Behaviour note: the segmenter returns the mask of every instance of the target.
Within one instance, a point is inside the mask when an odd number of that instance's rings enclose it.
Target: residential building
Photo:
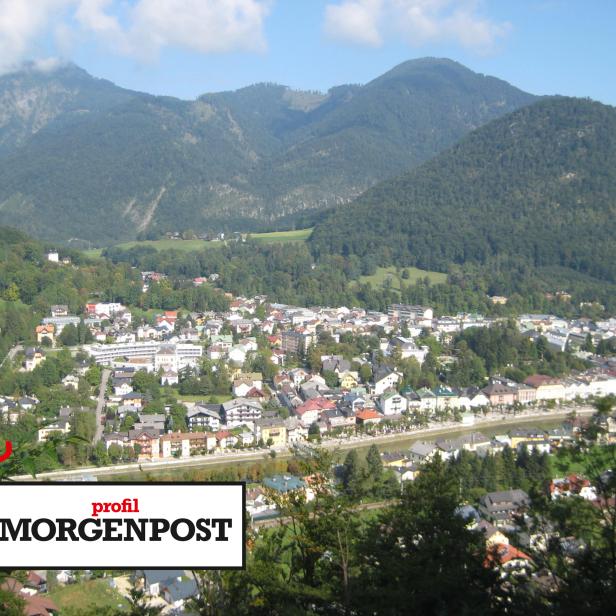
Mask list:
[[[293,412],[297,416],[304,427],[308,428],[310,425],[318,420],[322,412],[329,409],[334,409],[336,405],[332,401],[322,397],[317,397],[307,401],[295,408]]]
[[[347,413],[338,408],[324,410],[321,414],[321,418],[328,426],[329,430],[340,428],[353,427],[356,423],[355,414],[351,412]]]
[[[37,367],[44,361],[45,357],[41,349],[30,347],[25,350],[24,370],[29,372],[33,371]]]
[[[424,363],[425,358],[429,352],[429,348],[425,346],[418,347],[413,340],[399,336],[390,339],[386,349],[386,354],[390,356],[399,352],[401,359],[415,358],[420,365]]]
[[[262,440],[266,445],[274,447],[286,445],[287,439],[287,430],[283,419],[276,417],[274,418],[262,418],[255,421],[255,433],[257,440]]]
[[[121,358],[150,360],[153,366],[168,367],[177,371],[188,366],[195,367],[203,354],[203,346],[187,343],[177,343],[173,345],[165,344],[152,340],[103,345],[97,344],[87,346],[83,349],[100,365],[108,365]],[[164,352],[159,355],[160,349]]]
[[[71,429],[70,418],[60,418],[49,424],[43,427],[38,430],[38,441],[40,442],[47,441],[50,435],[57,434],[69,434]]]
[[[160,595],[164,586],[175,581],[181,581],[184,576],[184,570],[171,570],[155,569],[153,570],[136,570],[135,575],[136,579],[142,582],[145,593],[150,596],[155,597]]]
[[[351,367],[351,362],[345,359],[340,355],[333,355],[329,356],[321,356],[322,366],[322,371],[325,372],[325,371],[334,372],[338,374],[344,373],[350,371]]]
[[[536,391],[536,401],[561,400],[565,399],[565,388],[562,382],[558,379],[545,375],[538,374],[528,377],[523,383],[534,388]]]
[[[271,477],[267,477],[263,479],[263,484],[265,488],[284,494],[294,491],[301,490],[306,490],[306,482],[300,478],[290,475],[275,475]]]
[[[509,434],[510,438],[510,445],[512,449],[517,449],[521,444],[540,443],[547,441],[547,434],[544,430],[536,428],[530,428],[518,427],[511,430]]]
[[[388,316],[392,319],[400,321],[415,323],[427,327],[431,327],[432,321],[434,317],[433,309],[428,307],[415,305],[401,304],[394,304],[388,307]]]
[[[165,434],[160,437],[160,456],[163,458],[168,458],[172,456],[183,458],[187,458],[194,453],[206,453],[212,450],[216,447],[216,439],[214,435],[206,432],[192,432],[188,433],[176,432]]]
[[[40,325],[35,328],[37,343],[41,344],[44,339],[48,339],[53,346],[55,343],[55,325],[50,323]]]
[[[550,495],[553,500],[564,497],[573,496],[578,496],[586,500],[594,501],[597,500],[597,492],[588,479],[579,476],[571,473],[568,477],[557,479],[553,479],[549,487]]]
[[[73,374],[68,374],[61,380],[62,384],[65,388],[69,388],[74,390],[78,390],[79,384],[79,377]]]
[[[344,390],[350,390],[358,386],[359,382],[359,374],[355,371],[345,371],[347,372],[342,372],[338,375],[339,383],[339,387]]]
[[[530,500],[528,494],[522,490],[518,489],[495,492],[491,492],[484,495],[480,500],[479,510],[485,518],[497,527],[506,527],[514,525],[515,519],[518,515],[523,514],[530,504]]]
[[[146,429],[130,430],[128,434],[128,444],[134,448],[139,459],[145,459],[158,458],[160,454],[160,433],[157,429]]]
[[[185,601],[198,594],[198,587],[194,578],[183,578],[179,580],[175,579],[164,583],[161,588],[163,598],[170,606],[174,613],[183,613]]]
[[[244,424],[251,424],[261,418],[263,410],[259,401],[253,399],[241,398],[237,398],[224,403],[220,407],[221,420],[228,426],[232,427]]]
[[[425,387],[418,390],[416,394],[419,400],[419,410],[426,411],[431,413],[435,411],[437,407],[437,397],[435,393],[431,390]]]
[[[383,420],[384,416],[376,411],[372,409],[362,409],[355,414],[356,423],[359,425],[378,424]]]
[[[517,401],[517,394],[515,389],[499,382],[495,382],[490,384],[482,389],[483,394],[487,397],[491,406],[511,406]]]
[[[516,392],[516,402],[522,405],[526,405],[533,404],[536,400],[536,390],[532,387],[524,383],[520,384],[516,384],[515,388]]]
[[[406,398],[398,393],[396,390],[388,390],[381,395],[379,399],[378,406],[384,416],[399,415],[407,411],[408,402]]]
[[[460,408],[460,399],[458,393],[454,389],[441,385],[432,390],[436,398],[436,408],[439,410],[451,410]]]
[[[281,347],[284,352],[287,353],[298,355],[305,353],[314,341],[314,335],[308,332],[286,331],[281,334]]]
[[[206,429],[214,431],[219,430],[221,425],[220,414],[220,404],[213,404],[197,403],[192,409],[188,409],[186,416],[186,421],[189,430],[193,431]]]
[[[460,390],[459,392],[461,408],[466,408],[475,409],[489,406],[490,402],[489,398],[477,387],[468,387]]]
[[[374,381],[373,386],[373,391],[374,395],[379,396],[389,389],[396,389],[398,384],[401,380],[402,376],[400,373],[385,367],[380,367],[375,370],[373,378]]]
[[[427,442],[419,442],[413,443],[409,449],[408,457],[410,461],[421,463],[431,461],[438,452],[437,446],[432,442]]]

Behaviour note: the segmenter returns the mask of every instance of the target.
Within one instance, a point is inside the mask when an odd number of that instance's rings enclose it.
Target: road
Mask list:
[[[87,467],[71,470],[54,471],[38,474],[36,480],[41,481],[49,480],[78,479],[84,475],[100,477],[120,475],[134,473],[163,471],[181,468],[217,466],[269,460],[269,451],[257,450],[212,454],[191,457],[187,459],[173,459],[161,461],[134,463],[102,467]],[[568,408],[564,410],[530,413],[522,416],[504,417],[499,414],[479,421],[474,426],[450,425],[440,425],[408,432],[345,440],[331,439],[320,444],[322,448],[344,450],[369,447],[372,443],[385,445],[394,444],[398,441],[405,441],[454,435],[464,432],[480,431],[485,428],[505,425],[511,427],[542,421],[561,420],[566,418],[572,409]],[[285,447],[277,450],[277,459],[291,458],[293,454]],[[584,406],[575,409],[579,415],[589,415],[595,412],[591,407]],[[35,480],[29,475],[14,476],[12,480],[29,481]]]
[[[111,373],[110,369],[103,369],[102,373],[96,410],[96,431],[94,436],[93,443],[95,444],[102,438],[104,429],[102,422],[102,416],[105,406],[105,397],[108,379]]]
[[[0,364],[0,368],[2,368],[4,364],[7,360],[12,361],[18,352],[22,351],[24,347],[20,344],[18,344],[10,349]]]

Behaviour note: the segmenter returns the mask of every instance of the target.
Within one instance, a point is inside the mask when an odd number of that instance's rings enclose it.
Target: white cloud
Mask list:
[[[325,21],[325,31],[331,37],[355,43],[364,44],[376,47],[382,43],[382,38],[380,32],[381,26],[380,22],[383,9],[383,0],[348,0],[340,4],[326,6]]]
[[[80,0],[77,5],[74,17],[77,22],[86,30],[99,37],[109,41],[113,40],[118,44],[122,42],[124,38],[124,33],[117,18],[106,11],[110,8],[112,8],[113,0]]]
[[[225,52],[236,50],[261,51],[266,47],[263,31],[264,21],[269,11],[270,3],[259,0],[140,0],[135,7],[133,16],[134,22],[133,32],[136,41],[155,51],[166,46],[178,46],[202,53]]]
[[[0,0],[0,72],[5,72],[13,69],[26,58],[36,44],[37,39],[46,28],[57,13],[66,7],[70,0],[37,0],[33,2],[26,0]]]
[[[32,67],[36,70],[44,73],[53,71],[58,68],[64,65],[64,61],[60,58],[56,57],[46,57],[35,60]]]
[[[400,39],[412,46],[417,47],[430,43],[455,43],[467,48],[482,52],[490,51],[499,39],[507,33],[510,27],[509,23],[500,23],[483,16],[480,11],[482,2],[478,0],[345,0],[326,6],[324,31],[332,38],[354,43],[375,46],[382,44],[388,38]]]
[[[49,34],[61,54],[67,54],[73,46],[85,41],[94,41],[114,52],[143,60],[155,58],[165,47],[178,47],[201,53],[220,53],[234,51],[261,51],[265,49],[264,24],[273,0],[135,0],[131,3],[121,0],[0,0],[0,72],[11,70],[24,60],[41,55],[38,43]]]
[[[121,24],[117,16],[111,12],[115,4],[113,0],[80,0],[75,16],[82,28],[110,47],[113,51],[143,59],[151,59],[166,47],[178,47],[201,53],[227,52],[236,50],[261,51],[266,47],[263,32],[264,21],[269,11],[270,0],[138,0],[125,14],[126,27]]]

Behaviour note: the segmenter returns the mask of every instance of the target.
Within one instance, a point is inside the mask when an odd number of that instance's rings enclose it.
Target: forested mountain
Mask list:
[[[311,239],[313,250],[318,254],[332,252],[373,258],[382,263],[413,264],[425,268],[445,271],[450,263],[489,263],[493,267],[514,259],[535,267],[560,266],[605,280],[616,282],[616,109],[588,100],[560,97],[545,99],[494,121],[476,130],[451,149],[403,176],[379,184],[347,207],[334,209],[315,229]]]
[[[536,99],[500,80],[475,73],[450,60],[425,59],[406,62],[364,86],[348,85],[333,88],[327,93],[299,92],[274,84],[258,84],[237,91],[204,95],[193,102],[132,92],[94,78],[73,65],[42,73],[33,68],[0,78],[0,223],[20,227],[37,236],[55,239],[79,238],[104,242],[168,230],[258,229],[279,219],[348,201],[379,181],[410,169],[448,147],[475,128]]]
[[[74,65],[59,66],[51,70],[42,70],[30,64],[21,71],[0,77],[0,155],[5,155],[24,143],[34,134],[54,121],[63,122],[70,122],[81,115],[91,112],[104,110],[126,101],[133,97],[135,93],[118,87],[106,80],[93,78],[85,71]]]

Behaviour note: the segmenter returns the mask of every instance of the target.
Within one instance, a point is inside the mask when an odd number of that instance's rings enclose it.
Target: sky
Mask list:
[[[521,89],[537,94],[557,94],[587,97],[616,106],[616,0],[0,0],[0,74],[16,70],[23,62],[32,61],[43,70],[70,60],[94,75],[132,89],[190,99],[207,92],[235,89],[258,82],[276,82],[298,89],[326,91],[330,87],[346,83],[365,83],[404,61],[424,56],[449,57],[476,71],[502,78]]]

